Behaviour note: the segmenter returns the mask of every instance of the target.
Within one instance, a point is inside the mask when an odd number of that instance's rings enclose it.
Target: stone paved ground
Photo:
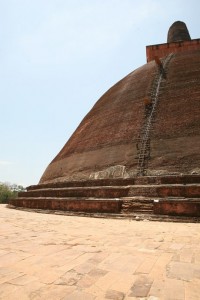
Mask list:
[[[200,224],[163,223],[157,222],[87,218],[81,217],[41,214],[8,209],[4,205],[0,205],[0,299],[10,300],[41,299],[55,300],[59,299],[68,300],[101,300],[105,299],[118,300],[125,299],[129,300],[140,299],[156,300],[161,299],[189,300],[200,299]]]

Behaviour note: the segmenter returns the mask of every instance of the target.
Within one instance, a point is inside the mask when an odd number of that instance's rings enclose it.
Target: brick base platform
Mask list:
[[[200,176],[196,175],[184,175],[182,176],[155,176],[139,177],[124,179],[110,179],[64,182],[41,184],[28,187],[26,192],[20,192],[18,198],[14,199],[10,199],[9,204],[15,207],[21,207],[29,209],[33,209],[56,210],[61,211],[90,213],[113,214],[128,216],[132,214],[165,215],[193,217],[200,217]]]

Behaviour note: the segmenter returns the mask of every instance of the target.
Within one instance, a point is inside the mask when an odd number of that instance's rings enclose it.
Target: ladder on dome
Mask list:
[[[163,78],[166,79],[166,71],[169,63],[173,55],[173,53],[171,53],[165,58],[163,62],[160,61],[158,57],[155,57],[155,63],[156,61],[158,67],[158,71],[155,77],[151,91],[150,98],[150,99],[146,98],[145,101],[145,121],[142,128],[137,140],[137,144],[136,145],[138,154],[137,157],[138,161],[137,168],[137,176],[145,176],[147,172],[148,164],[148,162],[150,158],[150,134],[152,127],[152,123],[154,118],[157,105],[158,101],[158,97],[160,89],[160,86]]]

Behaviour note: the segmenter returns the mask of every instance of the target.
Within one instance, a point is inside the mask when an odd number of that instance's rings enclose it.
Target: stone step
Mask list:
[[[29,187],[26,192],[20,192],[17,199],[12,199],[8,202],[15,207],[23,207],[28,209],[32,209],[62,211],[78,213],[113,214],[130,215],[128,214],[169,215],[182,215],[196,217],[200,217],[200,175],[189,175],[177,176],[148,176],[123,179],[105,179],[81,181],[65,182],[43,184]]]
[[[65,197],[67,198],[43,197],[18,197],[20,198],[10,199],[9,204],[15,207],[20,207],[36,209],[60,210],[64,211],[83,212],[87,212],[96,213],[100,212],[105,213],[120,213],[122,204],[122,201],[119,199],[95,198],[87,198],[83,197],[75,198]]]
[[[176,216],[181,215],[191,217],[200,217],[200,198],[184,198],[178,197],[158,198],[144,197],[138,196],[136,197],[109,198],[79,197],[57,197],[59,198],[53,197],[20,197],[15,199],[11,199],[8,203],[14,207],[20,207],[30,209],[52,210],[57,211],[79,212],[103,214],[106,213],[126,215],[136,214],[161,215],[169,215]]]
[[[196,184],[200,183],[200,175],[181,175],[183,176],[177,175],[169,175],[167,176],[149,176],[135,177],[134,182],[135,185],[143,185],[154,184],[158,185],[163,184]]]
[[[169,197],[176,197],[191,198],[195,198],[200,196],[200,184],[190,184],[186,185],[178,184],[174,185],[170,184],[166,184],[164,185],[140,185],[130,186],[129,192],[128,196],[137,196],[137,195],[149,197],[158,197],[162,198]]]
[[[56,188],[75,187],[86,187],[105,186],[122,186],[133,185],[134,183],[134,178],[116,178],[114,179],[97,179],[89,180],[73,181],[59,182],[42,184],[34,185],[27,187],[27,190],[34,190],[48,188]]]
[[[167,198],[165,199],[161,199],[158,201],[154,202],[153,211],[155,215],[166,215],[177,216],[177,215],[193,217],[200,217],[200,198],[171,198]]]
[[[161,184],[183,184],[200,183],[200,175],[169,175],[165,176],[146,176],[130,178],[105,179],[86,180],[78,181],[59,182],[34,185],[27,187],[27,190],[34,190],[46,188],[53,188],[76,187],[81,187],[104,186],[121,186],[134,185]]]
[[[131,213],[125,212],[125,213],[121,211],[120,213],[118,212],[102,212],[104,213],[98,212],[91,212],[71,211],[55,210],[43,209],[29,208],[31,209],[24,207],[18,207],[11,205],[7,204],[10,209],[18,209],[28,211],[33,211],[35,212],[44,214],[45,213],[49,214],[50,213],[58,215],[77,216],[87,217],[117,219],[126,219],[140,221],[149,221],[170,222],[200,223],[200,217],[192,215],[187,215],[173,214],[175,215],[149,213],[135,212],[129,212]]]
[[[179,211],[183,211],[185,216],[189,216],[193,214],[195,216],[200,216],[200,198],[190,198],[176,197],[160,198],[138,197],[124,197],[126,198],[122,198],[122,208],[121,213],[143,213],[168,214],[177,215]]]
[[[110,198],[115,198],[139,196],[150,197],[179,197],[192,198],[199,197],[200,193],[200,184],[190,184],[186,185],[180,184],[169,184],[155,185],[140,185],[118,186],[104,186],[82,187],[78,187],[56,188],[48,188],[28,190],[27,192],[20,192],[18,196],[21,197],[81,197]]]
[[[57,188],[46,188],[34,190],[29,190],[26,192],[19,192],[18,197],[50,197],[57,197],[55,198],[64,197],[82,197],[109,198],[117,198],[127,196],[129,191],[129,186],[119,186],[121,187],[113,186],[95,186],[91,187],[79,187]]]
[[[153,213],[153,211],[154,199],[147,197],[138,196],[134,197],[125,197],[121,198],[122,200],[122,212],[127,213],[134,212],[149,213]]]

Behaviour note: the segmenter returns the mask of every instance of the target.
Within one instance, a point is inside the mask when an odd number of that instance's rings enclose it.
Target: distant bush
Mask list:
[[[4,184],[0,184],[0,204],[5,204],[9,202],[7,201],[11,198],[13,198],[17,197],[18,193],[17,191],[12,191],[9,186],[8,186]]]

